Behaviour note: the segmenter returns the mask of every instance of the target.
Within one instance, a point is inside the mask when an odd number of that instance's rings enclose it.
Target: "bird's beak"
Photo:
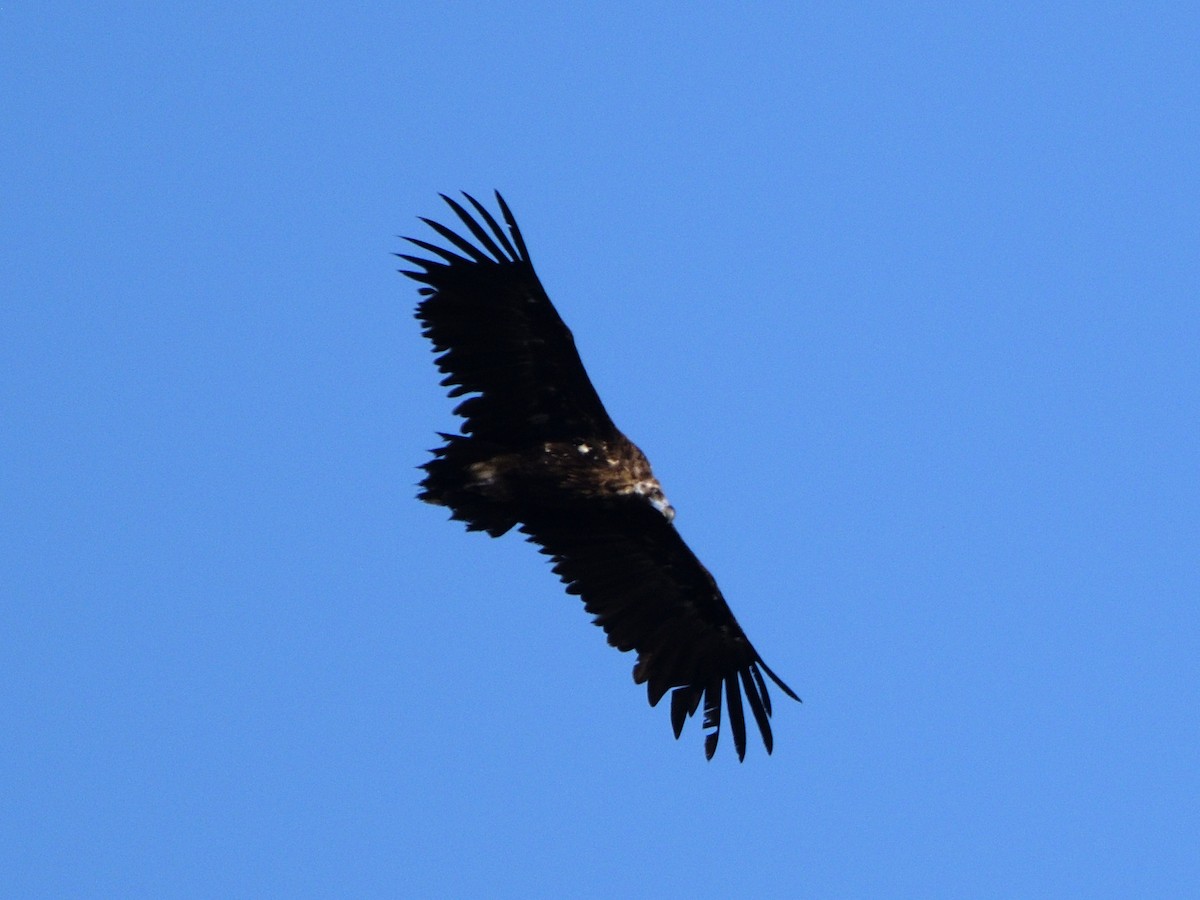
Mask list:
[[[652,506],[664,516],[669,522],[673,522],[675,515],[675,509],[665,499],[651,499]]]

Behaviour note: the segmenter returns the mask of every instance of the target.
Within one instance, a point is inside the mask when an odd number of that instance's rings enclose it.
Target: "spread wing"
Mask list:
[[[617,433],[582,365],[572,335],[549,300],[534,271],[521,232],[500,193],[496,194],[506,229],[472,196],[464,194],[478,217],[451,198],[441,195],[469,231],[475,242],[432,220],[421,219],[455,249],[448,249],[414,238],[405,239],[433,255],[434,259],[397,254],[420,269],[402,272],[423,285],[416,315],[439,356],[436,361],[452,397],[473,393],[454,410],[466,418],[462,432],[509,447],[549,440],[567,440],[584,436],[607,437]]]
[[[640,498],[627,498],[564,509],[544,509],[528,515],[521,528],[553,561],[553,567],[571,593],[579,595],[614,647],[639,654],[633,677],[646,685],[652,707],[671,690],[671,721],[677,739],[686,718],[694,714],[703,700],[706,756],[711,759],[718,744],[724,696],[737,755],[744,758],[746,737],[743,695],[770,754],[773,745],[770,698],[763,672],[794,700],[800,698],[768,668],[741,629],[713,579],[668,520]]]

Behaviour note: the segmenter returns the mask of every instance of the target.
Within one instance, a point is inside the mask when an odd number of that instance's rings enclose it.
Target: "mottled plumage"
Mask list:
[[[771,705],[764,673],[791,698],[800,699],[768,668],[741,629],[713,579],[680,537],[672,522],[674,514],[644,454],[613,425],[581,363],[572,337],[537,279],[519,228],[500,194],[495,195],[506,229],[473,197],[464,194],[475,214],[443,195],[473,241],[434,221],[423,219],[450,247],[408,238],[431,257],[401,256],[418,268],[403,273],[422,284],[416,315],[433,347],[451,397],[466,396],[453,411],[464,419],[460,434],[441,434],[445,442],[426,465],[419,499],[445,506],[470,529],[500,536],[515,526],[551,558],[555,572],[605,631],[611,646],[637,653],[634,681],[646,684],[651,706],[671,692],[671,722],[677,738],[686,719],[704,704],[705,754],[711,759],[718,742],[724,699],[738,757],[744,758],[746,735],[743,695],[769,752],[772,748]]]

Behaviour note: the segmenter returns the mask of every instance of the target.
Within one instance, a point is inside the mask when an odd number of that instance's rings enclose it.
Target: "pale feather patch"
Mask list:
[[[494,465],[489,462],[478,462],[472,464],[468,467],[474,481],[479,484],[488,485],[495,483],[497,471]]]

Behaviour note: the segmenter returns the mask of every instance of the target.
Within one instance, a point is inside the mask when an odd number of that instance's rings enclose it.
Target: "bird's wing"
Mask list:
[[[406,238],[434,258],[397,254],[419,268],[402,272],[420,283],[423,299],[415,313],[439,356],[436,362],[453,397],[471,394],[454,411],[465,418],[463,433],[511,447],[538,441],[612,436],[616,431],[579,359],[572,335],[552,305],[533,268],[519,228],[499,192],[496,196],[506,228],[501,226],[488,210],[471,196],[463,194],[476,215],[451,198],[442,196],[470,233],[472,240],[435,221],[423,219],[452,249],[413,238]]]
[[[744,757],[746,740],[743,695],[770,753],[773,743],[770,725],[771,704],[764,673],[792,698],[800,699],[767,667],[738,624],[714,580],[667,519],[640,497],[632,496],[530,513],[521,528],[553,561],[553,567],[571,593],[579,595],[614,647],[639,654],[633,675],[638,683],[646,683],[651,706],[671,690],[671,721],[677,738],[687,717],[695,713],[703,700],[706,755],[711,758],[719,740],[723,694],[739,760]]]

